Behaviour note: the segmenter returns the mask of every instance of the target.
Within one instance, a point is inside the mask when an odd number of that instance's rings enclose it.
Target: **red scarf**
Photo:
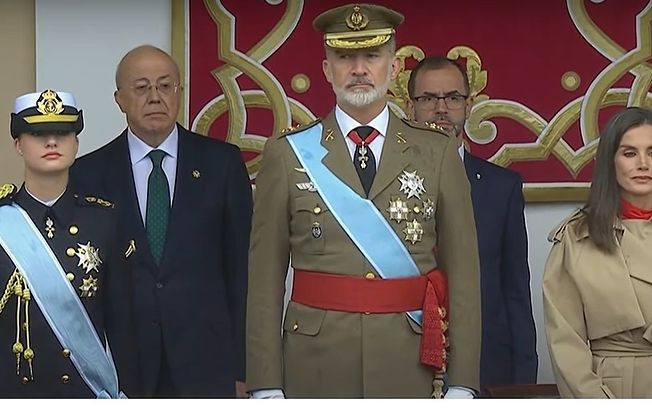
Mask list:
[[[646,210],[639,208],[635,206],[629,202],[621,198],[622,212],[622,219],[638,219],[649,220],[652,216],[652,210]]]

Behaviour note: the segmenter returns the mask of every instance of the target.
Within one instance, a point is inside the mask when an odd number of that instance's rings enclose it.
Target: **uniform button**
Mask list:
[[[69,375],[65,374],[64,373],[61,377],[61,382],[64,384],[68,384],[70,382],[70,378]]]
[[[373,272],[368,272],[365,276],[365,278],[371,280],[371,279],[375,279],[375,276]]]
[[[316,214],[320,214],[322,210],[321,209],[319,206],[320,205],[316,205],[313,210],[313,213]]]
[[[71,282],[75,279],[75,275],[73,273],[69,272],[66,275],[67,280],[71,281]]]
[[[29,382],[29,378],[27,377],[23,377],[21,381],[23,385],[24,384],[28,384]]]
[[[74,248],[70,247],[68,249],[67,247],[66,254],[70,257],[76,256],[75,255],[76,252]]]
[[[292,329],[294,330],[292,331],[297,331],[299,327],[299,326],[298,322],[295,322]]]
[[[155,285],[157,289],[162,289],[164,286],[164,284],[160,282],[157,282]]]
[[[66,349],[65,348],[62,352],[63,357],[65,358],[69,358],[70,356],[70,350]]]
[[[75,235],[79,232],[79,228],[75,225],[71,225],[69,228],[69,232],[71,235]]]

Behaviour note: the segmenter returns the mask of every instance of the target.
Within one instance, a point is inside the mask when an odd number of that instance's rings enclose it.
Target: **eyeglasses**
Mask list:
[[[137,96],[143,96],[149,93],[153,86],[160,93],[164,95],[170,95],[176,93],[180,87],[180,83],[166,81],[163,81],[153,84],[149,82],[138,83],[135,85],[130,87]]]
[[[439,100],[443,100],[445,105],[449,109],[454,110],[462,108],[464,105],[468,96],[469,95],[454,94],[442,96],[428,95],[424,95],[413,98],[415,102],[416,107],[423,110],[431,110],[435,109],[437,105]]]

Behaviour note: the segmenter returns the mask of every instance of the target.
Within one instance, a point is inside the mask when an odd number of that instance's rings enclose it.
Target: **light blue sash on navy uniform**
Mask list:
[[[379,211],[372,201],[362,197],[338,178],[321,162],[328,151],[321,145],[322,124],[317,124],[303,131],[286,136],[296,156],[323,200],[335,218],[361,252],[383,279],[418,277],[421,273],[405,246],[386,219]],[[422,310],[406,312],[414,321],[421,324]]]
[[[109,351],[105,349],[81,301],[68,281],[59,262],[49,246],[24,210],[15,204],[0,206],[0,244],[28,284],[32,295],[63,348],[71,350],[70,358],[82,378],[92,391],[99,398],[125,398],[119,390],[117,373]]]

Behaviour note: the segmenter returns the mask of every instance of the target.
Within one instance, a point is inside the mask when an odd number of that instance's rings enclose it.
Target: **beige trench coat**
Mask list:
[[[403,313],[375,314],[348,313],[322,310],[291,302],[288,307],[281,336],[284,284],[290,253],[294,268],[348,275],[363,276],[370,272],[377,273],[339,225],[317,192],[298,189],[297,184],[309,181],[284,136],[277,136],[268,141],[263,154],[262,166],[257,178],[251,243],[247,327],[247,385],[249,390],[283,388],[287,397],[429,397],[433,390],[433,371],[419,363],[420,328]],[[469,185],[454,141],[434,131],[416,127],[391,114],[378,170],[369,197],[387,219],[390,199],[405,196],[400,190],[398,178],[404,170],[415,171],[424,179],[425,195],[407,200],[411,208],[430,198],[436,207],[435,217],[426,221],[420,213],[414,216],[424,226],[422,241],[413,244],[403,241],[422,274],[438,267],[447,272],[449,281],[450,317],[449,335],[450,343],[448,373],[451,384],[478,389],[478,381],[481,321],[480,307],[479,264]],[[329,151],[322,162],[359,195],[364,193],[333,113],[323,121],[322,145]],[[405,224],[388,220],[398,236],[403,240]],[[312,237],[311,228],[316,221],[323,231],[320,238]],[[433,253],[434,245],[438,245],[438,260]]]
[[[543,286],[545,327],[554,373],[560,393],[563,397],[585,398],[652,398],[652,222],[640,220],[618,221],[614,227],[620,244],[612,255],[598,250],[589,239],[584,213],[577,211],[548,237],[554,243],[545,268]]]

